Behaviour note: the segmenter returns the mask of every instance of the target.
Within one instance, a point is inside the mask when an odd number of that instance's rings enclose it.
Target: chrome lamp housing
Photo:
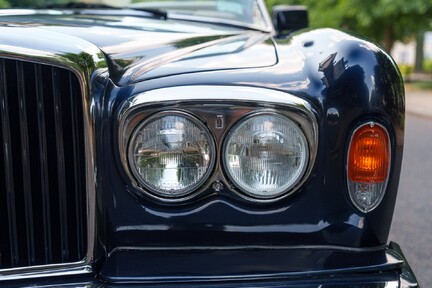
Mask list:
[[[177,111],[159,112],[142,121],[134,131],[129,141],[128,154],[128,161],[132,172],[142,187],[162,197],[179,198],[191,193],[206,180],[211,172],[215,161],[215,147],[210,133],[203,123],[191,115]]]
[[[245,200],[256,202],[272,202],[285,197],[298,190],[306,180],[312,168],[316,154],[318,133],[315,112],[307,102],[295,96],[267,89],[229,86],[189,86],[158,89],[139,94],[123,104],[119,117],[119,145],[122,162],[129,179],[139,195],[161,200],[166,203],[184,201],[193,197],[206,194],[219,189],[214,187],[229,187],[232,194]],[[222,105],[213,99],[223,99]]]

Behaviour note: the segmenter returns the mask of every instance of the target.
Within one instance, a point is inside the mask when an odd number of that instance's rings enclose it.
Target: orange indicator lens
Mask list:
[[[355,131],[350,144],[348,158],[348,179],[353,182],[370,183],[376,183],[385,182],[387,179],[390,161],[390,152],[389,137],[385,129],[382,126],[371,123],[370,124],[362,126]]]

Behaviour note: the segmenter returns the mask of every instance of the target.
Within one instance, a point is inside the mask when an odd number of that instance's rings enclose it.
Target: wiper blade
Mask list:
[[[161,10],[148,8],[136,8],[124,7],[126,8],[112,6],[103,4],[91,3],[68,2],[63,4],[59,3],[42,5],[35,7],[35,9],[60,9],[81,10],[77,13],[89,14],[89,10],[99,10],[97,9],[106,10],[121,11],[119,15],[130,15],[132,11],[132,16],[144,16],[139,12],[144,12],[146,14],[151,14],[153,17],[165,20],[168,18],[167,12]],[[103,14],[103,12],[99,12],[95,14]],[[85,9],[85,13],[81,12]],[[138,12],[139,13],[133,13],[134,12]]]
[[[158,17],[159,18],[166,20],[168,17],[168,13],[165,11],[160,10],[156,9],[148,8],[129,8],[129,7],[126,9],[130,9],[135,11],[139,11],[147,13],[150,13]]]

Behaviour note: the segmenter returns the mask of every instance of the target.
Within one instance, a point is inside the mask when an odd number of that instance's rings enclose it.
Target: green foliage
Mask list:
[[[9,7],[8,2],[9,1],[4,0],[0,0],[0,8],[5,8]]]
[[[432,59],[425,59],[423,62],[423,71],[428,73],[432,73]]]
[[[399,67],[400,71],[403,76],[403,77],[405,80],[409,80],[414,70],[414,66],[405,64],[400,64]]]
[[[312,27],[332,27],[342,29],[348,29],[364,35],[382,43],[388,49],[390,50],[395,40],[407,40],[415,36],[418,30],[431,27],[432,11],[432,1],[427,0],[332,0],[265,0],[269,7],[276,4],[301,4],[309,7],[310,23]]]

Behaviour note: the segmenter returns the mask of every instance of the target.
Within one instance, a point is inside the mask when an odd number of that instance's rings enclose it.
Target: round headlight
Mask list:
[[[215,155],[215,147],[209,131],[199,120],[187,114],[179,112],[163,112],[146,119],[138,125],[131,137],[128,149],[128,159],[131,170],[142,187],[162,197],[182,197],[194,191],[205,181],[213,168]]]
[[[224,157],[224,163],[229,177],[242,191],[253,197],[264,199],[276,197],[286,192],[300,181],[307,167],[309,151],[308,144],[305,136],[297,124],[285,116],[277,114],[263,114],[249,117],[239,123],[231,130],[225,144]]]

